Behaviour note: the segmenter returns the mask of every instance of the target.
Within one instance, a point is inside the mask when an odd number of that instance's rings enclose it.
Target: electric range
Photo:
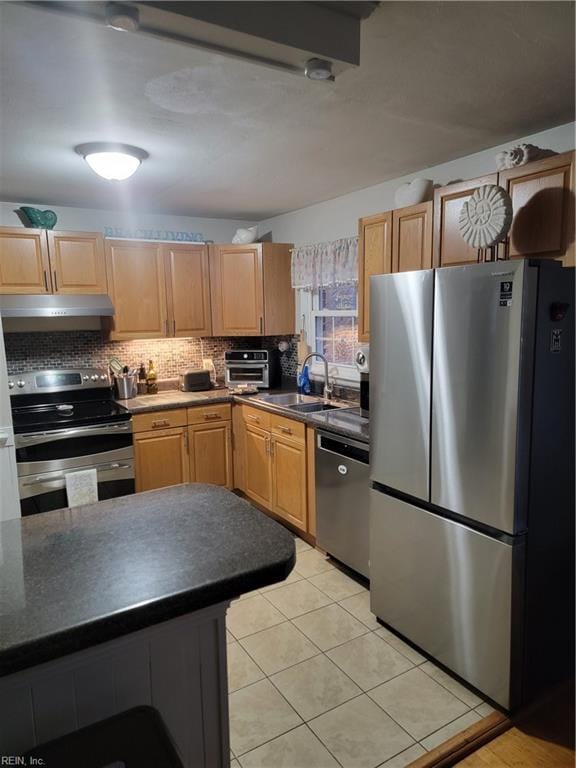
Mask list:
[[[115,402],[109,374],[103,369],[86,368],[36,371],[19,376],[8,382],[10,394],[21,507],[24,516],[67,506],[66,475],[77,470],[95,469],[97,473],[98,498],[101,500],[134,493],[134,459],[131,414]]]

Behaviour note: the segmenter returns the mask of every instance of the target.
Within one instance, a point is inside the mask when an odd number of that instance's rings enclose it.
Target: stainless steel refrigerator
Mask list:
[[[372,611],[389,626],[505,709],[514,708],[544,683],[566,673],[572,656],[572,555],[574,499],[574,271],[556,262],[517,260],[379,276],[371,279],[371,440],[370,557]]]

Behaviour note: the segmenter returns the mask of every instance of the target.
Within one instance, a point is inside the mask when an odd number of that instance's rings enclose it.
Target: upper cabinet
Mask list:
[[[359,288],[358,303],[358,337],[360,341],[368,341],[370,329],[370,276],[392,272],[392,212],[385,213],[359,219],[358,266],[359,270],[358,281]]]
[[[500,172],[498,179],[500,186],[506,189],[512,198],[514,217],[509,235],[500,248],[500,258],[539,257],[561,258],[566,265],[574,266],[574,211],[575,207],[574,164],[575,152],[568,152],[530,163],[526,165]]]
[[[52,287],[54,293],[65,294],[106,294],[108,290],[107,284],[103,235],[95,232],[76,232],[48,231],[48,245],[52,277]]]
[[[172,323],[172,335],[176,337],[209,336],[212,332],[208,248],[204,245],[182,244],[167,244],[162,246],[165,261],[168,309],[168,313]]]
[[[360,219],[359,224],[359,247],[358,266],[359,272],[358,341],[369,341],[370,327],[370,277],[387,273],[429,268],[432,263],[432,202],[428,202]]]
[[[291,244],[260,243],[247,245],[212,245],[210,253],[210,266],[212,309],[212,333],[217,336],[244,336],[293,334],[295,330],[295,315],[294,290],[291,286]]]
[[[209,266],[207,245],[119,240],[106,240],[107,264],[111,298],[115,308],[115,316],[110,322],[110,338],[118,340],[144,338],[206,336],[211,335]]]
[[[69,294],[94,294],[107,293],[107,282],[103,239],[101,234],[90,232],[57,232],[37,229],[0,227],[0,294],[31,294],[46,293]]]
[[[435,267],[463,265],[474,263],[483,260],[483,252],[466,244],[459,231],[459,218],[463,203],[467,202],[478,187],[486,185],[497,185],[499,176],[495,173],[489,175],[466,181],[455,183],[436,189],[434,199],[434,236],[433,263]]]
[[[114,340],[145,338],[156,338],[169,335],[164,257],[161,243],[115,240],[106,240],[107,265],[110,294],[115,310],[115,316],[111,319],[110,336]]]
[[[429,201],[416,205],[393,210],[392,250],[392,271],[399,272],[432,268],[432,227],[433,203]]]
[[[3,227],[0,230],[0,293],[9,294],[34,294],[51,292],[50,269],[46,231],[41,229],[34,229]]]

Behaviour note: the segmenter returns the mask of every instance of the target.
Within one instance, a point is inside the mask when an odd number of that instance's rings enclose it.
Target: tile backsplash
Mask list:
[[[12,376],[39,369],[91,367],[106,368],[111,357],[116,357],[124,364],[137,366],[143,359],[147,365],[148,359],[153,359],[160,378],[172,378],[188,368],[201,367],[203,357],[213,358],[218,378],[224,379],[224,350],[229,349],[243,349],[267,347],[275,348],[280,340],[287,340],[290,345],[289,350],[281,355],[281,361],[283,376],[296,376],[296,347],[297,337],[231,338],[198,338],[138,340],[120,342],[106,340],[100,331],[56,331],[52,332],[5,333],[5,340],[8,374]]]

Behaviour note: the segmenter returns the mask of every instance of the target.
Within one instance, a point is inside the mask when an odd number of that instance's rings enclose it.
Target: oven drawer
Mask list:
[[[77,455],[67,458],[58,458],[35,461],[17,461],[17,469],[19,477],[49,473],[55,473],[119,462],[124,463],[133,459],[134,451],[131,438],[130,444],[120,448],[97,453],[93,453],[82,455]]]
[[[82,466],[77,466],[73,469],[41,473],[19,477],[19,492],[21,503],[22,515],[28,515],[67,507],[66,482],[66,473],[88,469],[97,469],[98,495],[99,501],[134,493],[134,464],[133,459],[128,460]]]

